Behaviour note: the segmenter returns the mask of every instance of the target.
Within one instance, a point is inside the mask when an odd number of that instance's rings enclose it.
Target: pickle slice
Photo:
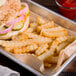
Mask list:
[[[24,23],[21,19],[21,21],[16,23],[13,28],[12,30],[14,31],[18,31],[22,29],[24,27]]]
[[[7,33],[3,34],[0,34],[0,36],[3,36],[7,34]]]
[[[5,30],[7,28],[3,27],[0,27],[0,31]],[[0,34],[0,36],[3,36],[7,34],[7,33],[3,34]]]

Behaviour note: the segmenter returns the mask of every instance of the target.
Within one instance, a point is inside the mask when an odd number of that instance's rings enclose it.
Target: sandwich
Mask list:
[[[27,3],[21,3],[20,0],[0,0],[0,39],[10,39],[11,37],[20,33],[27,29],[27,28],[29,25],[29,8]]]

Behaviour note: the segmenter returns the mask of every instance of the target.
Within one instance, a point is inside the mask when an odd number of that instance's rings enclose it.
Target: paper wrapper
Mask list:
[[[27,54],[16,54],[8,53],[10,54],[15,57],[15,58],[19,60],[25,64],[29,66],[42,73],[46,76],[46,75],[49,76],[51,76],[49,75],[55,73],[54,68],[57,66],[52,66],[51,68],[47,69],[44,68],[44,66],[43,61],[39,60],[36,56],[29,54],[25,53]]]
[[[26,64],[31,67],[40,72],[43,72],[44,70],[44,65],[42,61],[37,58],[37,57],[30,54],[14,54],[10,53],[11,55],[15,57],[15,58],[19,60],[25,64]]]

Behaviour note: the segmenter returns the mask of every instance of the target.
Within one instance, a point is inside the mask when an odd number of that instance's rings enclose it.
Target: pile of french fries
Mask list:
[[[9,40],[5,41],[4,40],[0,40],[0,45],[4,47],[6,51],[16,54],[22,54],[27,53],[34,54],[36,57],[44,62],[45,67],[50,68],[52,65],[57,64],[58,58],[59,55],[61,50],[63,49],[72,42],[74,41],[74,38],[72,36],[68,36],[67,30],[66,30],[63,28],[59,26],[55,26],[55,25],[54,21],[47,21],[42,18],[38,16],[37,18],[36,16],[36,21],[31,23],[30,24],[28,28],[28,29],[21,33],[17,35],[12,37],[10,41]]]

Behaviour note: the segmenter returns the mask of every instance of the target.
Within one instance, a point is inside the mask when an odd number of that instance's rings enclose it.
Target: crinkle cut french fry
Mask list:
[[[23,33],[29,37],[27,38],[35,38],[33,39],[38,38],[43,38],[43,37],[33,33],[25,33],[27,32]]]
[[[48,47],[48,44],[43,44],[37,49],[39,50],[36,50],[35,54],[38,55],[40,55],[46,51]]]
[[[57,38],[53,41],[52,45],[57,45],[69,39],[67,38],[70,36],[62,36]]]
[[[55,32],[64,31],[65,29],[59,26],[57,27],[51,28],[47,28],[46,30],[46,28],[42,30],[45,30],[47,32]]]
[[[60,31],[56,32],[58,31],[52,32],[48,32],[44,30],[42,30],[40,34],[40,35],[51,38],[55,37],[66,36],[67,36],[67,31],[65,30]]]
[[[41,38],[36,38],[38,39],[32,39],[32,43],[33,42],[37,44],[44,44],[47,43],[45,44],[50,43],[53,41],[51,39],[43,38],[39,39]]]
[[[58,57],[56,56],[52,56],[48,57],[46,60],[45,58],[45,62],[51,63],[55,63],[56,64],[58,60]]]
[[[35,31],[34,30],[33,28],[28,28],[25,32],[31,33]]]
[[[36,20],[39,25],[44,24],[47,22],[41,17],[37,16],[36,19]]]
[[[19,54],[26,53],[27,50],[26,47],[15,47],[13,50],[14,55],[15,54]]]
[[[36,39],[34,38],[39,39],[44,39],[42,40],[46,39],[50,40],[51,38],[44,37],[33,33],[26,33],[24,34],[28,36],[28,38],[31,38]]]
[[[31,28],[35,28],[39,25],[35,22],[31,23],[30,22],[30,26]]]
[[[56,49],[58,54],[60,51],[61,50],[63,49],[69,44],[73,41],[74,41],[74,38],[73,37],[69,37],[68,40],[65,41],[58,45]]]
[[[52,66],[52,64],[48,63],[45,62],[44,65],[45,68],[51,68]]]
[[[13,53],[13,48],[9,47],[5,47],[4,49],[5,51]]]
[[[46,23],[41,25],[41,29],[43,29],[54,28],[54,21],[50,21]]]
[[[27,40],[28,38],[28,36],[23,34],[18,34],[20,35],[12,36],[12,40],[18,41]]]
[[[28,53],[29,52],[33,52],[38,49],[38,45],[37,44],[33,44],[31,45],[30,45],[26,47]]]
[[[14,54],[18,54],[25,53],[33,52],[39,47],[35,44],[33,44],[28,46],[24,47],[26,46],[22,47],[18,47],[14,48],[14,52],[13,50]]]
[[[36,33],[40,33],[42,28],[40,27],[42,26],[38,26],[36,31],[38,32]]]
[[[54,28],[54,21],[50,21],[42,25],[37,27],[37,31],[38,33],[43,29]]]
[[[45,37],[32,33],[26,33],[24,34],[28,36],[28,38],[32,38],[35,43],[39,44],[42,43],[40,44],[44,43],[48,43],[52,42],[52,39],[50,38]]]
[[[26,40],[20,41],[8,41],[0,40],[0,45],[5,47],[9,47],[13,48],[16,47],[20,47],[29,45],[33,44],[32,39],[28,40],[24,41]]]
[[[8,41],[0,40],[0,45],[6,47],[13,47],[11,48],[24,46],[30,45],[34,43],[39,44],[49,43],[53,41],[52,40],[47,38],[40,38],[42,39],[38,38],[36,39],[31,39],[20,41]]]
[[[33,31],[36,31],[37,29],[38,24],[35,22],[34,22],[30,24],[30,28],[33,28]]]
[[[49,51],[47,50],[46,52],[39,56],[38,55],[38,59],[42,60],[43,61],[50,56],[51,56],[55,53],[51,50]]]
[[[50,50],[54,49],[53,50],[54,53],[56,49],[59,44],[67,40],[68,38],[68,36],[62,36],[64,37],[59,37],[55,39],[52,43],[50,47]]]

